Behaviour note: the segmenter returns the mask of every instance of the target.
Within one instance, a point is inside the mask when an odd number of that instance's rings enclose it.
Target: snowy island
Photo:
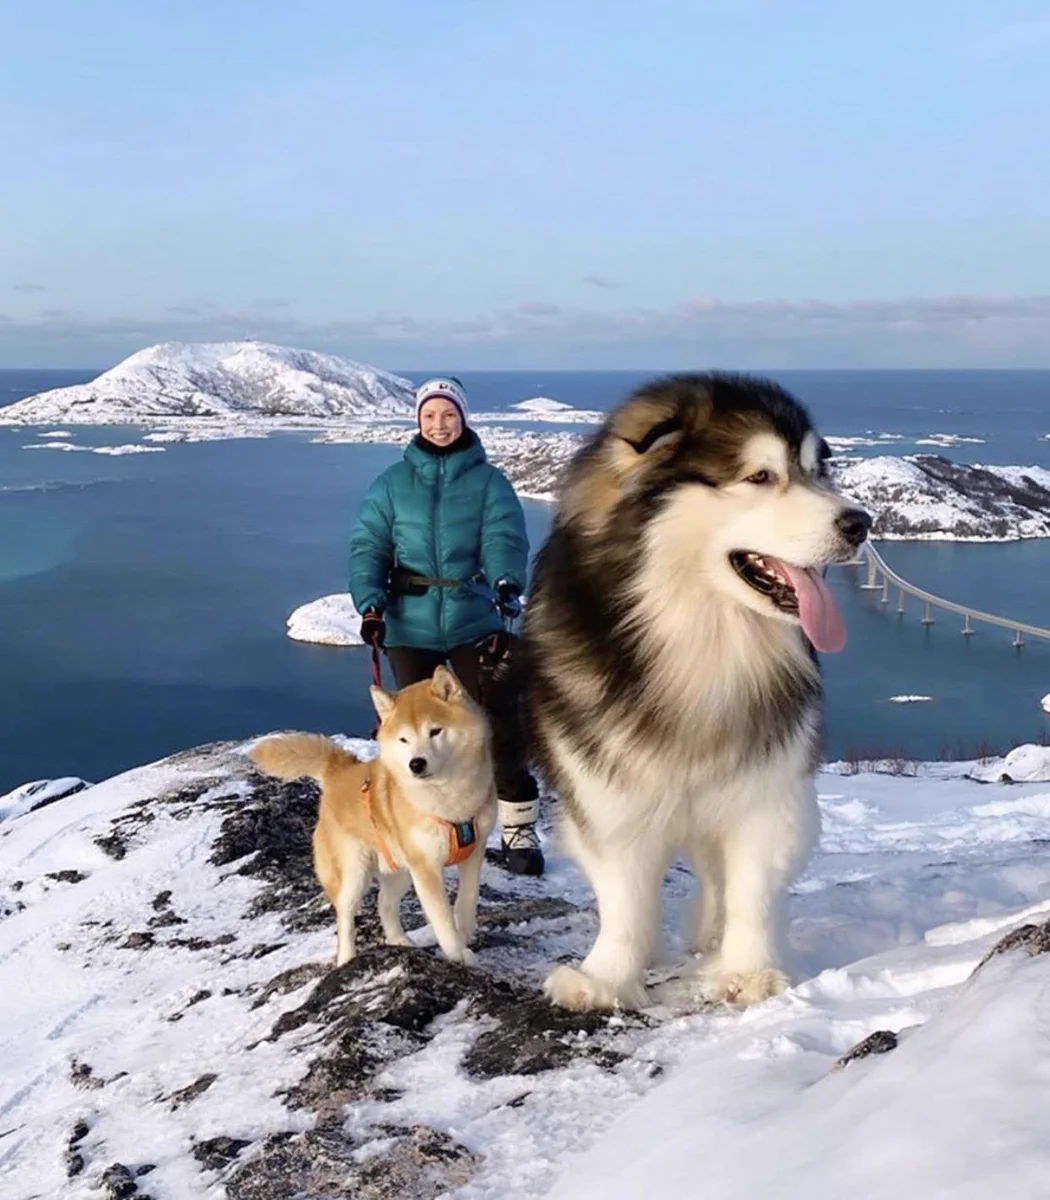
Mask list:
[[[407,380],[378,369],[334,356],[251,341],[227,343],[162,343],[137,352],[91,382],[44,392],[0,409],[0,424],[143,424],[166,418],[189,419],[209,423],[221,418],[244,417],[275,421],[291,418],[341,418],[412,417],[414,386]]]
[[[593,897],[577,869],[548,841],[549,876],[538,883],[485,869],[475,969],[449,965],[430,948],[413,900],[404,901],[416,948],[382,948],[372,900],[359,920],[360,957],[334,970],[332,920],[311,873],[310,834],[317,801],[313,784],[263,779],[233,743],[198,748],[69,794],[70,780],[0,801],[0,1052],[4,1083],[0,1192],[10,1197],[148,1196],[280,1200],[294,1194],[379,1200],[396,1196],[436,1197],[466,1186],[478,1200],[686,1197],[713,1191],[732,1200],[766,1196],[1044,1197],[1050,1154],[1042,1120],[1050,1055],[1045,1026],[1050,967],[1050,783],[1047,749],[1033,746],[985,764],[926,764],[912,778],[827,767],[817,779],[824,826],[820,847],[789,900],[792,990],[745,1013],[704,1005],[689,975],[697,964],[675,944],[645,1014],[577,1015],[553,1009],[537,990],[550,961],[587,952],[594,930]],[[694,885],[686,870],[667,872],[668,913],[682,910]],[[367,756],[372,744],[347,740]]]
[[[118,455],[160,451],[179,442],[267,436],[278,432],[313,431],[316,441],[330,443],[405,443],[413,434],[413,384],[397,375],[337,357],[259,342],[203,344],[167,343],[141,350],[90,383],[46,392],[0,408],[0,426],[63,426],[42,431],[26,444],[26,449]],[[881,433],[866,437],[828,437],[839,456],[831,461],[835,477],[843,492],[872,511],[876,538],[994,541],[1050,537],[1050,471],[1037,467],[964,465],[937,454],[860,457],[848,453],[856,448],[900,445],[900,434]],[[524,498],[553,501],[560,472],[587,435],[558,428],[517,430],[513,424],[584,425],[603,420],[602,412],[579,410],[550,397],[537,396],[514,403],[508,411],[471,415],[487,450]],[[78,446],[74,431],[78,425],[139,425],[147,428],[140,442],[103,446]],[[917,440],[939,448],[980,440],[942,432]]]
[[[1050,537],[1050,471],[1040,467],[961,465],[939,455],[923,455],[903,457],[842,458],[832,459],[832,470],[838,488],[870,511],[874,518],[873,537],[890,539],[930,539],[972,541],[997,541]]]

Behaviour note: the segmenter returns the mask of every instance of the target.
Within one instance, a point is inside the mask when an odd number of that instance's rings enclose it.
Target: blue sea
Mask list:
[[[95,780],[193,744],[287,727],[363,733],[370,724],[365,651],[294,644],[284,634],[289,611],[316,596],[345,589],[347,537],[361,496],[374,475],[399,454],[395,447],[311,444],[308,435],[282,434],[269,439],[169,445],[163,453],[113,457],[22,448],[38,439],[34,430],[0,428],[0,793],[25,780],[69,774]],[[928,629],[857,589],[853,571],[843,568],[831,574],[851,635],[844,653],[826,658],[829,754],[956,756],[1048,737],[1038,700],[1050,690],[1050,643],[1031,643],[1017,654],[1006,632],[985,629],[969,640],[946,614]],[[898,433],[901,441],[859,453],[913,453],[930,433],[982,438],[942,452],[961,461],[1050,466],[1050,372],[856,372],[772,373],[810,407],[824,433],[844,437]],[[1050,627],[1050,542],[1000,544],[886,543],[883,556],[906,577],[942,595]],[[651,372],[461,372],[475,411],[499,410],[530,396],[546,395],[583,408],[608,408]],[[0,371],[0,406],[44,389],[88,380],[95,372]],[[138,440],[142,430],[78,428],[78,443],[102,445]],[[532,540],[538,546],[550,521],[547,505],[526,505]],[[899,705],[887,701],[900,693],[933,696],[931,704]]]

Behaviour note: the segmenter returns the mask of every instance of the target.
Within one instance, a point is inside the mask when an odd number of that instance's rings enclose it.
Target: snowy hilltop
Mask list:
[[[600,424],[608,415],[603,411],[577,409],[566,403],[547,397],[534,397],[512,404],[507,411],[475,413],[472,417],[473,422],[516,421],[527,421],[548,424],[574,424],[583,425]]]
[[[937,454],[902,457],[845,457],[831,460],[834,480],[842,492],[866,508],[874,518],[872,533],[875,538],[995,541],[1050,537],[1050,471],[1040,467],[961,465]]]
[[[268,418],[411,417],[413,390],[411,382],[389,373],[334,356],[251,341],[225,343],[163,343],[139,351],[89,383],[51,390],[0,409],[0,424],[79,423],[83,424],[150,423],[160,418],[209,419],[237,416]]]
[[[547,833],[549,875],[533,881],[485,867],[475,969],[450,964],[434,952],[412,899],[405,902],[415,948],[380,947],[373,895],[359,918],[360,957],[334,970],[332,919],[311,872],[310,837],[318,796],[313,784],[262,778],[234,744],[214,744],[141,768],[37,808],[12,803],[0,828],[0,1112],[0,1194],[6,1197],[284,1200],[293,1195],[372,1200],[458,1196],[475,1200],[707,1195],[746,1200],[759,1196],[1045,1197],[1050,1151],[1041,1121],[1050,1056],[1045,1030],[1050,940],[1050,783],[976,782],[977,764],[927,765],[908,778],[829,767],[817,779],[824,825],[820,848],[789,899],[793,988],[743,1013],[702,1002],[673,931],[695,885],[687,869],[673,863],[664,884],[670,959],[652,975],[654,1006],[640,1014],[572,1014],[553,1009],[538,991],[548,964],[585,953],[595,934],[594,898]],[[987,762],[979,773],[994,780],[1046,777],[1034,746],[1025,765]],[[367,757],[373,744],[346,742]]]

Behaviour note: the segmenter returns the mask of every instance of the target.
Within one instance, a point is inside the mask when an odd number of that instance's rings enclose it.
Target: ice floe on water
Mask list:
[[[955,447],[973,444],[985,444],[986,438],[950,433],[932,433],[923,438],[916,439],[914,444],[923,446],[928,445],[942,447]]]
[[[51,441],[47,442],[26,444],[21,448],[29,450],[42,450],[47,449],[70,452],[84,452],[112,456],[118,456],[147,453],[162,453],[165,447],[159,446],[149,446],[138,443],[131,443],[115,445],[92,446],[75,444],[70,442]]]
[[[299,607],[290,614],[287,621],[287,634],[292,640],[334,646],[359,646],[363,644],[360,634],[360,617],[348,593],[338,593],[321,597]]]

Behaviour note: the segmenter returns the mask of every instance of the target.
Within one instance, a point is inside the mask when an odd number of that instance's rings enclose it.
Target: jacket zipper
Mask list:
[[[440,533],[440,516],[446,461],[442,457],[438,462],[439,470],[436,487],[434,532],[435,546],[435,563],[438,575],[442,575],[442,547]],[[439,627],[443,650],[448,651],[445,611],[445,603],[444,588],[438,588],[439,612]]]

